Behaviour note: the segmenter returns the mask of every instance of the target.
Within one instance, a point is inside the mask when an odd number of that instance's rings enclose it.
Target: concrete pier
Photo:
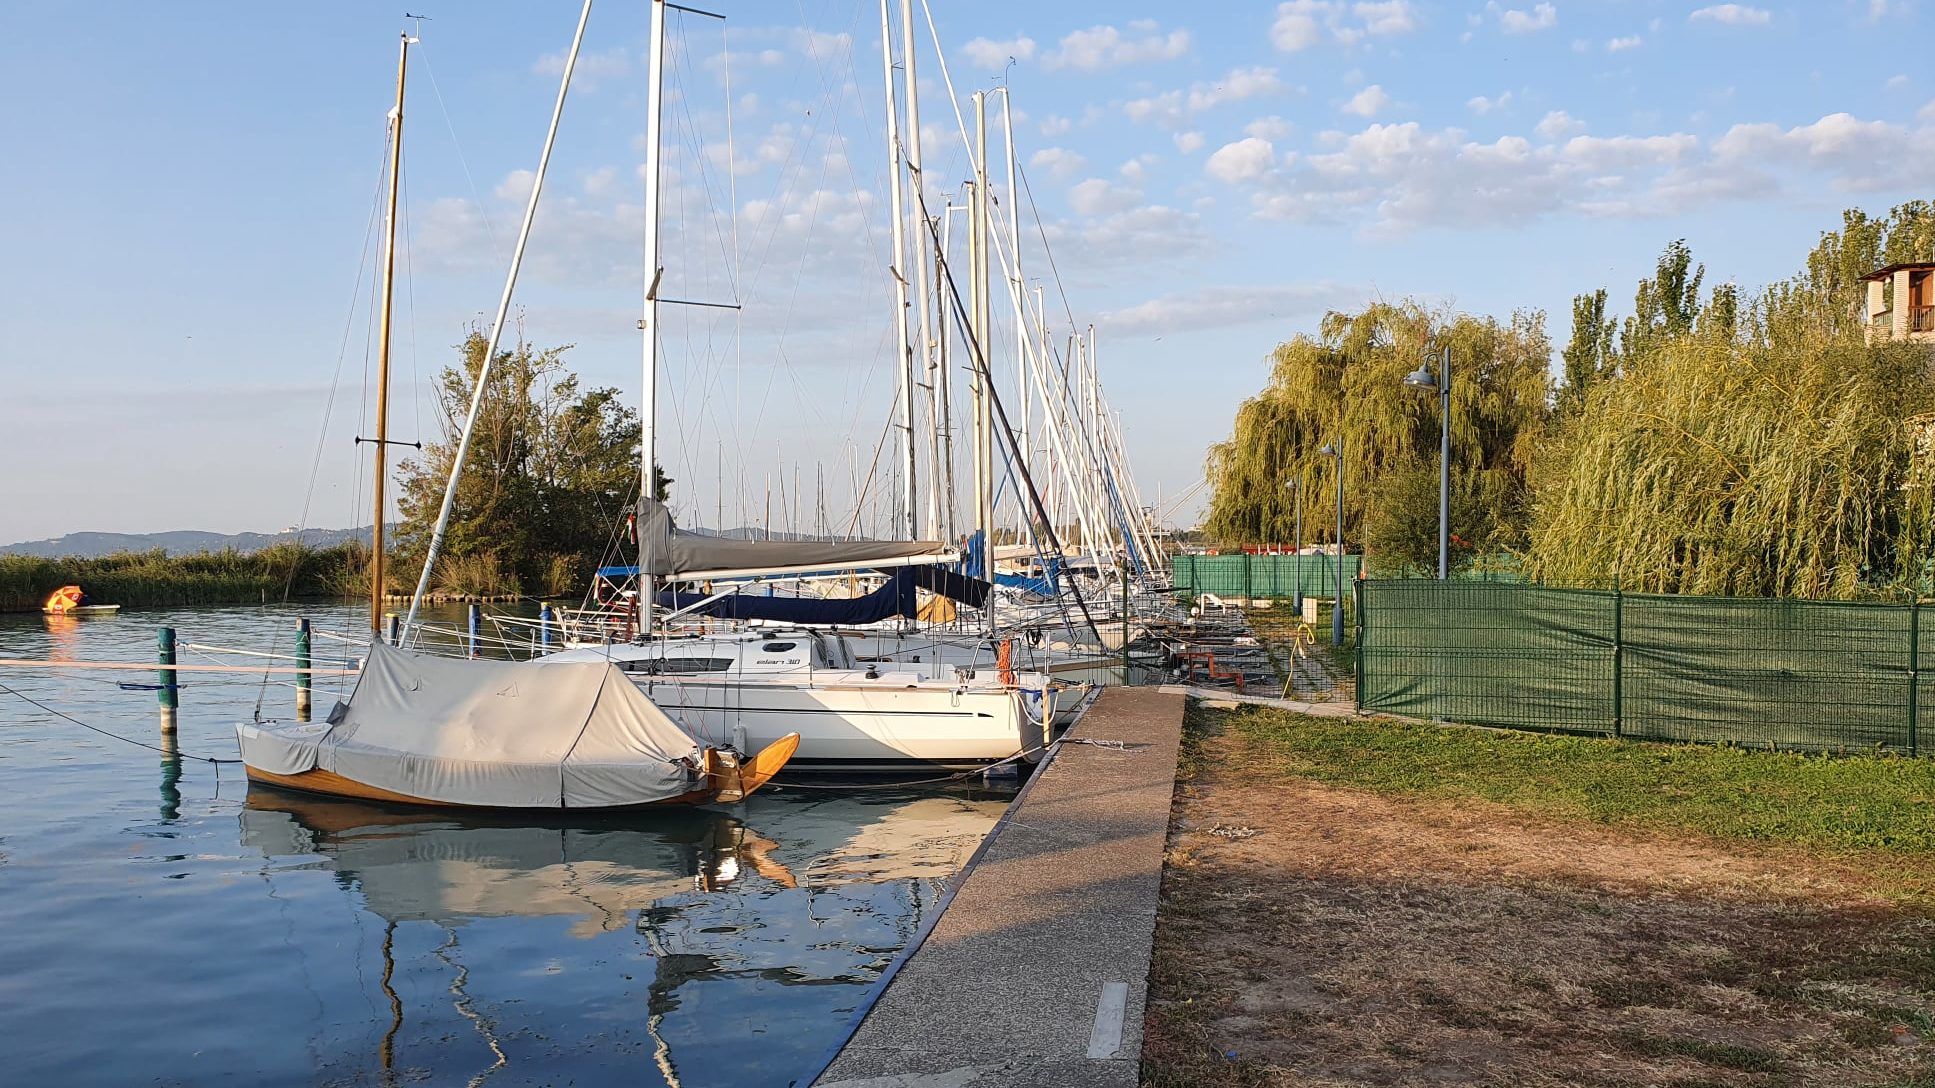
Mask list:
[[[1144,1002],[1184,706],[1184,696],[1142,688],[1110,688],[1073,729],[1005,815],[923,943],[903,962],[851,1037],[814,1084],[827,1088],[1133,1088],[1138,1079]]]

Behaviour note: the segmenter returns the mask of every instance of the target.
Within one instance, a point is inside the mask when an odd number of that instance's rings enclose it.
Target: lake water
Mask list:
[[[742,805],[606,818],[477,817],[318,799],[247,786],[240,767],[181,761],[103,737],[0,692],[0,1079],[16,1084],[783,1085],[815,1065],[1001,812],[1003,798],[963,791],[811,792],[769,788]],[[0,656],[153,662],[156,628],[177,628],[183,664],[211,662],[191,642],[289,653],[295,615],[311,615],[319,628],[352,633],[365,624],[354,608],[305,606],[132,612],[102,620],[0,615]],[[0,669],[0,683],[99,728],[157,743],[156,706],[151,674]],[[292,714],[293,687],[253,675],[182,674],[179,749],[187,756],[235,757],[232,724],[261,704],[266,717]],[[317,666],[341,662],[350,644],[318,637]],[[318,681],[317,713],[330,705],[329,681]]]

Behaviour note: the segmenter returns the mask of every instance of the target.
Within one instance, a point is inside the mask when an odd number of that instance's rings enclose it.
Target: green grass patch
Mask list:
[[[1264,707],[1246,706],[1231,710],[1192,709],[1192,749],[1202,744],[1202,733],[1220,727],[1254,742],[1254,757],[1281,774],[1384,792],[1445,799],[1474,798],[1543,813],[1638,829],[1695,831],[1718,838],[1793,845],[1824,851],[1919,855],[1935,852],[1935,760],[1879,755],[1825,756],[1493,731],[1383,720],[1316,718]],[[1204,757],[1186,750],[1190,765]]]

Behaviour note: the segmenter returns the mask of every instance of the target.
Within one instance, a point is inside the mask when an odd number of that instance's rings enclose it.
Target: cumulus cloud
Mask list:
[[[1360,91],[1340,107],[1343,112],[1365,117],[1375,116],[1391,104],[1391,97],[1378,84],[1371,84]]]
[[[1244,129],[1245,134],[1268,140],[1278,140],[1289,136],[1294,130],[1294,126],[1283,118],[1275,115],[1270,115],[1251,121]]]
[[[1585,125],[1564,110],[1556,110],[1547,112],[1535,127],[1535,133],[1541,138],[1549,141],[1556,140],[1585,129]]]
[[[1409,0],[1284,0],[1278,7],[1271,29],[1271,41],[1283,52],[1299,52],[1328,39],[1344,45],[1352,45],[1371,37],[1400,35],[1414,31],[1417,25],[1416,6]]]
[[[1185,129],[1197,114],[1226,103],[1283,93],[1288,90],[1275,69],[1268,67],[1232,69],[1219,80],[1194,83],[1187,91],[1175,90],[1124,102],[1122,108],[1126,117],[1138,123],[1152,123],[1168,129]]]
[[[1505,8],[1494,0],[1487,3],[1487,10],[1495,16],[1502,31],[1507,34],[1528,34],[1554,28],[1558,21],[1558,14],[1554,5],[1548,2],[1540,2],[1528,10],[1524,9]]]
[[[1043,136],[1053,137],[1064,134],[1071,130],[1074,123],[1066,117],[1052,114],[1043,118],[1039,126],[1039,130]]]
[[[1083,171],[1088,162],[1081,154],[1059,147],[1048,147],[1035,152],[1028,161],[1029,168],[1041,171],[1058,180],[1065,180]]]
[[[1475,113],[1482,115],[1505,108],[1512,101],[1513,93],[1508,90],[1494,97],[1474,96],[1466,102],[1467,107]]]
[[[1605,49],[1610,53],[1614,53],[1632,50],[1637,48],[1643,44],[1643,39],[1639,34],[1617,37],[1607,40]]]
[[[1111,25],[1102,25],[1072,32],[1061,39],[1056,48],[1043,56],[1043,65],[1048,68],[1093,72],[1135,64],[1176,59],[1188,53],[1192,40],[1189,30],[1177,29],[1165,33],[1148,23],[1137,23],[1126,33]]]
[[[1000,40],[978,37],[967,42],[962,48],[963,55],[976,67],[988,71],[1000,71],[1005,68],[1011,59],[1024,62],[1033,59],[1037,50],[1037,42],[1025,36],[1018,36],[1012,39]]]
[[[1205,142],[1205,136],[1199,131],[1178,132],[1173,136],[1173,140],[1179,151],[1185,154],[1190,154],[1201,149]]]
[[[1226,144],[1211,155],[1205,163],[1205,172],[1211,177],[1231,184],[1259,180],[1269,173],[1275,164],[1275,148],[1269,140],[1254,136]]]
[[[1737,3],[1723,3],[1700,8],[1691,12],[1688,17],[1690,22],[1705,22],[1733,26],[1763,26],[1771,23],[1772,15],[1768,10]]]
[[[604,51],[586,52],[581,51],[573,71],[572,90],[588,92],[594,91],[601,82],[622,78],[632,71],[631,59],[625,47],[615,47]],[[568,54],[565,50],[539,56],[532,66],[532,74],[552,78],[561,77]]]
[[[1140,191],[1131,187],[1117,184],[1105,178],[1089,178],[1071,187],[1068,195],[1069,205],[1078,215],[1097,216],[1129,210],[1141,202],[1142,195]]]

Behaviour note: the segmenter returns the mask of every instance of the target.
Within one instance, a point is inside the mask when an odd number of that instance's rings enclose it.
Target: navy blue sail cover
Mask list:
[[[716,618],[828,625],[864,625],[895,617],[915,617],[918,606],[918,590],[923,588],[971,607],[982,607],[991,588],[988,583],[934,566],[914,566],[891,570],[883,587],[857,598],[831,599],[734,594],[704,604],[705,594],[663,592],[657,597],[660,606],[670,609],[692,608],[692,613]]]

